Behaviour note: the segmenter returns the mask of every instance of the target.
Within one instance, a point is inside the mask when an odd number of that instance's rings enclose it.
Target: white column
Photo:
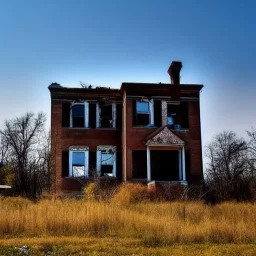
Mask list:
[[[96,103],[96,128],[99,128],[100,126],[100,110],[99,103]]]
[[[101,151],[99,150],[97,150],[97,159],[96,163],[97,161],[96,166],[97,172],[100,177],[101,171]]]
[[[84,172],[85,177],[88,177],[89,175],[89,151],[87,151],[89,150],[85,151],[85,165],[84,163],[85,169],[85,174]]]
[[[150,157],[150,150],[148,146],[147,147],[147,181],[151,181],[151,172]]]
[[[112,103],[112,127],[115,128],[116,128],[116,104],[114,103]]]
[[[150,125],[154,125],[154,101],[155,100],[151,99],[149,104],[150,108]]]
[[[116,177],[116,154],[118,153],[114,152],[113,157],[113,177]]]
[[[180,150],[178,151],[179,155],[179,181],[183,180],[182,179],[182,151]]]
[[[183,176],[182,174],[183,178],[182,176],[183,179],[181,180],[186,181],[186,174],[185,159],[185,150],[183,145],[182,150],[182,168]]]
[[[70,149],[69,154],[69,177],[72,177],[73,176],[72,169],[72,153],[73,153]]]
[[[89,103],[85,101],[84,104],[84,115],[85,115],[84,120],[85,124],[84,122],[84,127],[88,128],[89,126]]]

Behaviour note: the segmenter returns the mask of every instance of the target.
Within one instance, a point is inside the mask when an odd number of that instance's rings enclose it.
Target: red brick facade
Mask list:
[[[78,180],[69,175],[63,175],[64,170],[70,168],[70,157],[68,162],[63,160],[63,156],[68,154],[71,146],[74,147],[85,146],[89,148],[89,153],[96,154],[98,145],[110,145],[117,148],[117,157],[115,162],[116,168],[117,178],[124,181],[128,181],[133,180],[133,151],[140,150],[146,151],[148,147],[145,140],[151,134],[159,128],[159,125],[154,125],[139,127],[134,125],[133,120],[136,111],[134,102],[141,100],[142,97],[152,101],[157,100],[160,102],[165,101],[178,105],[182,102],[187,102],[187,107],[188,129],[171,129],[169,130],[185,142],[183,148],[188,154],[189,161],[186,167],[187,179],[188,183],[203,180],[202,155],[201,139],[200,116],[200,92],[202,85],[161,84],[136,84],[123,83],[120,90],[105,88],[66,88],[56,84],[52,84],[49,88],[51,95],[51,120],[52,142],[52,150],[54,158],[54,178],[53,187],[56,193],[64,191],[80,190],[81,186]],[[97,104],[103,99],[107,99],[120,109],[122,115],[117,116],[117,111],[113,112],[116,118],[122,118],[122,127],[106,128],[100,128],[82,127],[78,128],[64,127],[63,121],[69,113],[64,109],[66,104],[71,104],[83,100]],[[162,116],[160,127],[164,124],[164,117]],[[179,82],[179,79],[173,80]],[[166,145],[170,147],[173,145]]]

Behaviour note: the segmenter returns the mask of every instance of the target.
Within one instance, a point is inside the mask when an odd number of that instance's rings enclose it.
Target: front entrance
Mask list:
[[[178,181],[180,180],[179,175],[179,151],[175,150],[150,150],[150,154],[151,174],[151,178],[152,180],[161,181]]]

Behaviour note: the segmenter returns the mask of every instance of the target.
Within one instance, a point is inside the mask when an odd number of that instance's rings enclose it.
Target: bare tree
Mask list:
[[[207,146],[206,151],[206,157],[208,158],[207,175],[207,181],[211,188],[214,190],[215,194],[219,200],[228,200],[232,199],[241,200],[246,200],[251,198],[251,192],[252,182],[254,179],[254,172],[251,167],[251,160],[249,155],[248,146],[247,142],[243,139],[238,137],[234,132],[230,131],[224,131],[214,137],[213,141]]]
[[[37,195],[41,177],[40,175],[40,171],[45,164],[46,158],[48,158],[50,148],[45,151],[46,144],[43,139],[45,132],[45,125],[46,119],[45,114],[39,112],[36,116],[34,113],[26,113],[25,115],[8,120],[5,121],[3,128],[0,132],[3,144],[8,145],[7,156],[9,164],[11,164],[13,168],[15,176],[15,187],[18,192],[33,197]]]

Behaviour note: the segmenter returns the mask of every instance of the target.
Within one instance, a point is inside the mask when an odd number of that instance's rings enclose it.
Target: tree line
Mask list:
[[[36,114],[28,111],[25,115],[6,120],[0,130],[0,185],[3,184],[11,185],[17,194],[29,197],[35,198],[41,195],[43,191],[48,190],[49,192],[52,182],[52,165],[53,161],[51,151],[50,131],[46,131],[46,115],[43,113]],[[247,139],[242,138],[232,131],[224,131],[216,135],[206,147],[205,152],[206,160],[205,179],[202,187],[206,192],[207,195],[218,201],[232,200],[241,201],[256,200],[256,174],[255,170],[256,156],[256,129],[252,128],[251,131],[247,131]]]

